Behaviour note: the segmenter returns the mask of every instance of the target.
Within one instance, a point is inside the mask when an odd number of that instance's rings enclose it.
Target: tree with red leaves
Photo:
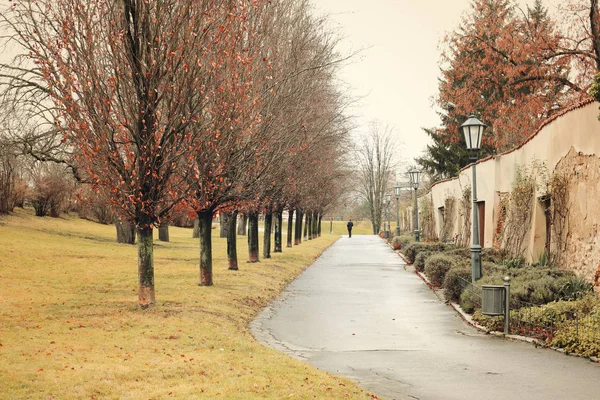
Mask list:
[[[545,119],[586,98],[594,73],[600,69],[600,39],[597,0],[574,0],[561,8],[564,21],[555,21],[540,0],[523,10],[509,0],[478,0],[473,3],[471,12],[464,17],[459,29],[449,34],[445,40],[446,47],[442,55],[442,77],[437,101],[443,126],[438,129],[426,129],[427,133],[435,139],[419,162],[429,173],[437,177],[451,176],[470,161],[464,153],[460,126],[469,115],[475,112],[489,127],[484,138],[485,154],[506,150],[519,144],[536,130]]]
[[[203,114],[209,93],[205,87],[213,80],[218,65],[206,61],[228,36],[226,21],[239,4],[235,1],[163,0],[86,1],[82,0],[28,0],[14,3],[10,11],[10,17],[19,36],[30,42],[31,57],[40,70],[58,112],[55,123],[67,144],[73,149],[73,162],[89,182],[110,192],[112,201],[122,217],[135,222],[138,238],[139,305],[145,307],[155,304],[153,249],[152,230],[181,199],[188,196],[190,188],[188,176],[199,172],[185,168],[192,159],[191,147],[202,130],[197,128],[207,117]]]
[[[560,40],[555,24],[538,1],[533,9],[529,9],[525,15],[519,14],[508,0],[478,0],[473,5],[473,10],[463,21],[459,30],[447,37],[448,51],[443,54],[443,79],[440,84],[439,104],[449,117],[444,128],[456,133],[458,139],[459,127],[463,121],[457,117],[465,118],[472,113],[476,113],[490,126],[484,140],[498,150],[505,150],[518,144],[535,130],[554,108],[568,105],[581,89],[569,80],[570,66],[566,58],[551,57]]]

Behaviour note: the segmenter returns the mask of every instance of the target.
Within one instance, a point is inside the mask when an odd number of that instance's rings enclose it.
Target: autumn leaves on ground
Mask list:
[[[114,228],[68,216],[56,219],[34,217],[31,210],[18,210],[12,216],[0,218],[0,378],[2,399],[129,398],[137,399],[200,398],[367,398],[371,396],[348,380],[325,373],[257,343],[248,330],[248,325],[253,316],[339,236],[326,233],[321,237],[294,247],[255,264],[240,263],[240,271],[228,271],[224,239],[219,238],[217,229],[213,230],[215,265],[214,287],[198,287],[198,246],[189,229],[171,228],[169,243],[157,242],[155,247],[157,307],[141,310],[137,301],[136,247],[114,243]],[[240,255],[247,254],[246,236],[238,240]]]

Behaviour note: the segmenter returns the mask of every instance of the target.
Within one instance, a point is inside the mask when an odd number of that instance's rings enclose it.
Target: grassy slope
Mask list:
[[[257,343],[248,331],[248,323],[258,311],[338,237],[328,234],[278,254],[257,264],[240,263],[240,272],[226,271],[225,241],[214,236],[214,287],[198,287],[198,239],[191,239],[191,230],[171,228],[171,243],[156,243],[155,252],[156,281],[158,306],[145,312],[137,307],[136,247],[114,243],[114,228],[70,217],[58,219],[37,218],[27,211],[20,211],[0,220],[0,399],[29,398],[55,399],[64,398],[240,398],[366,398],[370,396],[348,380],[325,373]],[[247,252],[246,237],[241,237],[238,246],[240,261],[246,260]]]

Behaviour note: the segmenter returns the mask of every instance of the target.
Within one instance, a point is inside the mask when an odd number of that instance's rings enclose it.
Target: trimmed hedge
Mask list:
[[[496,264],[501,264],[508,259],[509,255],[507,251],[503,249],[497,250],[499,249],[487,248],[482,248],[482,261],[487,261]]]
[[[455,257],[444,254],[434,254],[427,258],[425,265],[425,273],[433,285],[437,286],[441,286],[444,281],[446,274],[451,268],[465,265],[465,260],[459,257]]]
[[[414,236],[407,234],[401,234],[400,236],[394,237],[394,239],[395,241],[397,237],[398,242],[400,243],[401,247],[402,250],[411,244],[414,243]]]
[[[409,245],[414,242],[414,238],[413,236],[404,234],[399,236],[394,236],[392,240],[392,245],[394,250],[399,250],[405,248]]]
[[[476,309],[480,308],[480,304],[481,300],[480,294],[476,293],[476,290],[467,289],[462,292],[460,296],[459,303],[461,307],[465,312],[470,314],[474,313]]]
[[[451,249],[456,248],[454,244],[441,243],[437,242],[414,242],[402,250],[402,251],[406,258],[409,263],[414,263],[416,257],[419,252],[424,251],[436,252],[440,252]]]
[[[482,262],[488,262],[496,264],[502,264],[507,256],[506,252],[502,250],[498,250],[489,248],[483,248],[481,255]],[[444,253],[449,255],[458,256],[465,258],[471,258],[471,249],[463,247],[458,247],[450,249],[444,251]]]
[[[471,253],[469,248],[457,247],[459,248],[448,249],[444,251],[444,254],[451,256],[458,256],[458,257],[470,259],[471,257]]]
[[[479,288],[483,285],[502,285],[504,276],[511,276],[511,308],[516,310],[522,307],[528,307],[534,305],[540,305],[563,300],[577,300],[593,292],[593,286],[582,278],[578,277],[571,271],[560,270],[555,268],[523,266],[519,268],[510,268],[488,263],[483,263],[484,276],[475,284]],[[473,299],[467,295],[465,299],[461,298],[461,308],[465,300],[466,306],[465,311],[470,312]]]
[[[437,254],[436,252],[428,251],[420,251],[415,258],[413,265],[416,271],[420,272],[424,272],[425,267],[425,263],[428,257],[432,255]]]
[[[445,276],[443,285],[444,289],[444,295],[447,301],[458,302],[463,291],[466,285],[471,282],[471,269],[467,267],[460,266],[458,267],[453,267],[447,272]]]

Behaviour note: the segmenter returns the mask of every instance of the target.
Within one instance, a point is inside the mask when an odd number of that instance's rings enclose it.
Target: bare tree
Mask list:
[[[389,127],[383,127],[377,122],[373,122],[369,132],[360,145],[357,151],[359,165],[358,178],[359,191],[368,205],[373,229],[373,234],[378,234],[382,223],[382,216],[384,205],[384,198],[390,189],[395,170],[397,165],[394,158],[395,148],[395,144],[393,136],[393,130]]]

